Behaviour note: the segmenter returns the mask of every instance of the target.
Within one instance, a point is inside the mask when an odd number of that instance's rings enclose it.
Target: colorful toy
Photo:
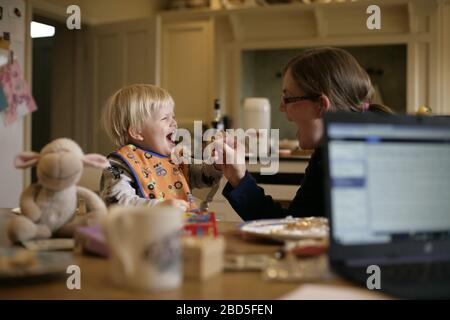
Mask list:
[[[216,221],[216,217],[214,212],[200,212],[194,213],[185,213],[185,217],[184,234],[186,236],[203,237],[208,236],[216,238],[218,234]]]

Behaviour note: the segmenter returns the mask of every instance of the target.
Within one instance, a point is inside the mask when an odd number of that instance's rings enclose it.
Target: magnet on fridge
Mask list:
[[[22,13],[20,9],[16,7],[12,6],[14,7],[10,7],[9,14],[10,17],[13,18],[20,18],[22,17]]]
[[[6,95],[3,89],[4,88],[0,86],[0,112],[7,109],[8,105],[8,103]]]
[[[19,18],[23,15],[22,14],[20,10],[21,9],[15,8],[14,10],[14,14]]]

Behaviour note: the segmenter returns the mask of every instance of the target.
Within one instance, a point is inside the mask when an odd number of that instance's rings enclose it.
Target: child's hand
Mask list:
[[[177,208],[178,208],[184,212],[187,212],[189,207],[189,205],[186,201],[178,199],[170,199],[168,200],[163,201],[158,205],[163,206],[173,206]]]

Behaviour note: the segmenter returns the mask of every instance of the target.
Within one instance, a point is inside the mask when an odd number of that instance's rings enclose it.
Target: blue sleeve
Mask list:
[[[274,201],[271,196],[265,195],[264,189],[258,186],[255,180],[248,171],[247,171],[237,187],[233,188],[230,183],[225,186],[222,193],[236,212],[238,213],[243,220],[249,220],[277,218],[282,218],[288,215],[288,212],[282,208],[279,204]]]
[[[288,209],[284,209],[269,196],[265,194],[264,190],[258,186],[255,180],[248,171],[241,180],[238,186],[234,188],[228,183],[223,190],[223,195],[229,202],[235,211],[240,215],[243,220],[251,220],[277,218],[283,218],[289,215],[296,217],[321,216],[325,216],[324,193],[324,176],[320,151],[313,154],[306,169],[304,178],[297,192]]]

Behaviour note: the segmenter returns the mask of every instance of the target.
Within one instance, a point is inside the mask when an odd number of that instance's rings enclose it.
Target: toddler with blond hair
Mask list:
[[[102,123],[107,134],[118,149],[108,155],[111,166],[102,172],[100,195],[107,205],[115,204],[128,205],[155,205],[159,203],[176,206],[186,211],[194,211],[198,209],[191,194],[191,188],[198,188],[209,187],[219,182],[223,173],[213,165],[195,165],[176,164],[170,157],[171,153],[175,147],[175,138],[177,127],[174,111],[174,101],[167,91],[155,85],[141,84],[135,84],[120,89],[110,97],[105,107],[102,117]]]

